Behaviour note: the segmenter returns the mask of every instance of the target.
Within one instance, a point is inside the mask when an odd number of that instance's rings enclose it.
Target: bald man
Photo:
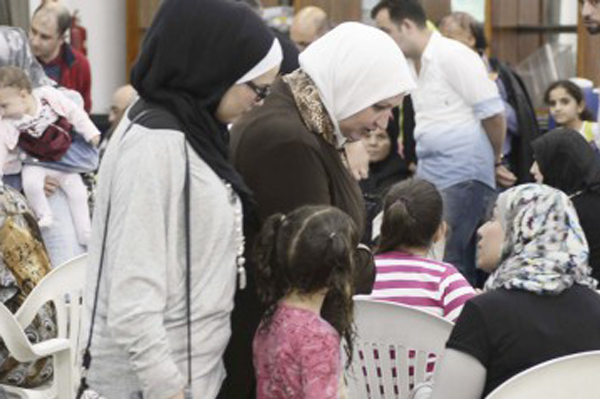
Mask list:
[[[301,52],[313,42],[330,30],[330,24],[326,12],[321,8],[314,6],[308,6],[301,9],[294,17],[292,25],[290,29],[290,36],[292,40],[296,45],[299,51]]]
[[[120,87],[113,93],[111,105],[108,117],[110,123],[112,128],[116,127],[120,120],[124,112],[127,108],[134,100],[136,98],[137,94],[136,90],[130,85],[125,85]]]
[[[100,144],[100,156],[102,157],[112,135],[122,118],[127,108],[134,102],[137,97],[137,91],[129,84],[118,87],[113,94],[111,101],[111,105],[108,116],[108,120],[111,125],[104,135]]]
[[[62,86],[79,92],[83,98],[85,106],[85,110],[89,113],[92,107],[91,98],[91,73],[88,59],[81,53],[71,47],[65,40],[72,20],[69,10],[60,2],[51,2],[41,6],[34,12],[30,25],[29,38],[31,50],[44,69],[48,76]]]

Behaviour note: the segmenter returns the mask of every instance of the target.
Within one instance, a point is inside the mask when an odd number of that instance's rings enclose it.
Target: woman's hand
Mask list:
[[[366,149],[361,139],[354,142],[349,142],[344,145],[347,161],[347,166],[350,171],[356,180],[359,181],[367,178],[369,169],[369,157]]]

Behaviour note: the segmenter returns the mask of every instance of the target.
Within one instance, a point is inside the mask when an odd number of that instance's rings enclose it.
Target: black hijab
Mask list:
[[[558,128],[534,140],[532,144],[535,159],[544,178],[544,183],[560,190],[570,195],[580,192],[595,192],[600,193],[600,159],[591,146],[579,132],[565,128]]]
[[[378,162],[369,163],[369,175],[367,179],[361,181],[360,185],[364,195],[380,198],[389,187],[394,184],[409,177],[410,173],[407,163],[398,153],[399,124],[398,123],[399,113],[397,108],[393,110],[393,118],[390,119],[386,132],[391,142],[390,151],[386,158]]]
[[[164,0],[145,37],[140,54],[131,72],[131,83],[145,101],[163,107],[176,117],[181,124],[187,140],[196,153],[208,164],[219,177],[229,182],[241,197],[247,211],[250,199],[250,191],[228,161],[228,150],[229,136],[225,125],[216,120],[214,114],[224,93],[268,54],[275,37],[261,19],[245,5],[225,0]]]

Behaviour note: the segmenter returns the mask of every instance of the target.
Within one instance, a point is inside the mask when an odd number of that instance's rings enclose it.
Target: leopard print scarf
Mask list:
[[[283,77],[284,81],[290,88],[302,119],[309,130],[314,133],[321,136],[330,144],[337,148],[338,147],[334,124],[319,95],[318,89],[312,79],[303,70],[299,69]]]

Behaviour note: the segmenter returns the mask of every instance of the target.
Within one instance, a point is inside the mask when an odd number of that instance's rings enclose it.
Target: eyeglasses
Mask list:
[[[269,85],[261,86],[256,85],[253,81],[249,81],[244,83],[255,93],[257,97],[256,99],[257,101],[261,101],[263,100],[269,95],[270,91],[270,87]]]
[[[363,251],[369,254],[369,256],[371,256],[373,255],[372,251],[370,247],[362,243],[359,243],[357,247],[357,251]]]

